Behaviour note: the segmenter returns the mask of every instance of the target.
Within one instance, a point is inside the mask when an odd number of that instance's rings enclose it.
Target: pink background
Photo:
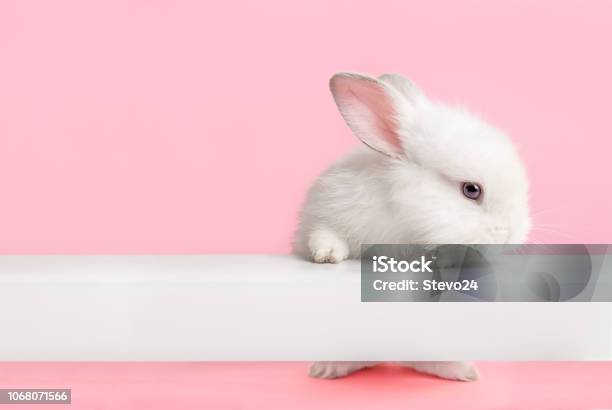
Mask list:
[[[72,405],[52,405],[51,410],[144,410],[192,409],[219,410],[265,409],[320,410],[447,410],[451,409],[482,410],[600,410],[612,408],[612,396],[609,382],[612,377],[612,365],[601,362],[485,362],[478,365],[482,379],[474,383],[465,383],[443,380],[420,374],[408,369],[388,366],[369,369],[344,379],[332,380],[313,379],[307,376],[308,363],[81,363],[0,363],[0,387],[5,388],[72,388]],[[41,405],[6,406],[20,410],[37,410],[49,408]]]
[[[612,67],[612,1],[429,1],[425,2],[348,0],[291,2],[278,0],[209,2],[157,0],[51,1],[0,1],[0,252],[130,253],[145,252],[287,252],[304,191],[317,173],[357,143],[337,113],[326,84],[334,71],[349,70],[379,74],[386,71],[404,72],[434,98],[464,103],[512,135],[520,146],[531,175],[535,221],[543,227],[532,234],[534,241],[575,242],[610,242],[612,238],[612,183],[610,178]]]

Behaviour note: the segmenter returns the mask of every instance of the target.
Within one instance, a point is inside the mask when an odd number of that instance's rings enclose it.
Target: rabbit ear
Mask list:
[[[403,151],[399,131],[397,105],[399,96],[397,91],[391,86],[372,77],[350,73],[338,73],[330,79],[330,88],[340,112],[355,135],[364,143],[373,149],[392,157],[402,157]]]
[[[422,95],[419,89],[411,82],[406,78],[399,74],[393,73],[385,73],[379,77],[379,80],[384,82],[392,86],[406,98],[410,101],[414,102],[418,98]]]

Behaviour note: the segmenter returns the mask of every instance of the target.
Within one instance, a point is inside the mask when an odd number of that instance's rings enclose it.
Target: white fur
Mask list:
[[[451,380],[464,381],[476,381],[479,377],[478,371],[472,364],[467,362],[397,362],[398,365],[411,368],[419,372],[432,375]],[[328,379],[341,378],[360,370],[375,366],[380,363],[376,362],[315,362],[310,365],[309,374],[312,377]]]
[[[460,243],[464,244],[520,243],[525,240],[530,227],[528,200],[528,182],[525,169],[511,141],[502,133],[462,109],[450,107],[430,100],[415,86],[398,74],[385,74],[378,79],[360,74],[340,73],[331,78],[330,87],[341,114],[355,135],[365,144],[325,171],[311,187],[302,210],[294,247],[296,253],[317,262],[337,263],[347,258],[359,258],[361,243],[432,244]],[[415,369],[447,378],[461,380],[474,380],[478,376],[472,365],[462,362],[410,363]],[[329,362],[314,364],[310,374],[319,377],[337,377],[346,375],[370,364]],[[474,182],[483,186],[482,200],[474,201],[463,196],[462,182]]]

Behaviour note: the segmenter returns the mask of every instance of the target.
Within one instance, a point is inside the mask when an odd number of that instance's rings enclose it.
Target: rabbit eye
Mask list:
[[[482,189],[480,185],[476,183],[470,182],[464,182],[462,185],[462,191],[465,197],[472,200],[476,200],[480,198],[482,194]]]

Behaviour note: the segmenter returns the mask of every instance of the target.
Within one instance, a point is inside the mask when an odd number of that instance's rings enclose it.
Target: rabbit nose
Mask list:
[[[507,227],[503,226],[495,226],[491,228],[491,232],[492,234],[496,239],[498,243],[508,243],[511,237],[511,233],[509,229]]]

